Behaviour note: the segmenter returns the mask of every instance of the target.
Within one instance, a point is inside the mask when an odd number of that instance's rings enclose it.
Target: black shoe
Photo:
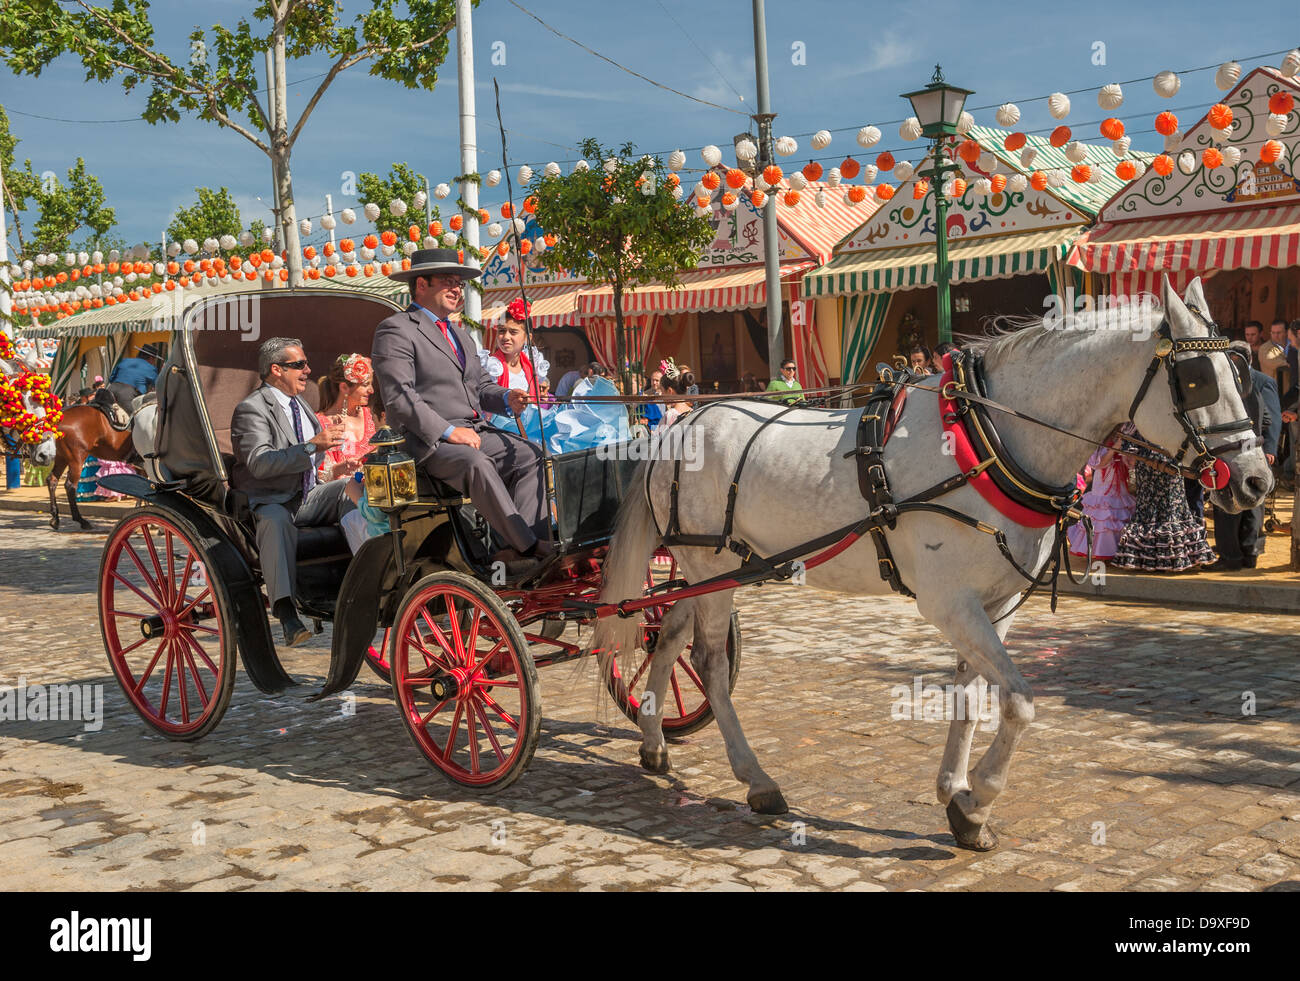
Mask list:
[[[1217,572],[1232,571],[1238,571],[1243,567],[1241,563],[1233,562],[1220,558],[1210,565],[1202,567],[1203,571]]]
[[[1242,564],[1244,568],[1250,568],[1252,569],[1257,567],[1257,556],[1253,555],[1248,555],[1243,557]]]
[[[284,639],[285,647],[295,647],[305,642],[312,636],[311,632],[295,613],[280,618]]]

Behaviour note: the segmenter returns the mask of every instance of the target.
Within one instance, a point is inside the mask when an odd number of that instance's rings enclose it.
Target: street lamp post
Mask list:
[[[943,175],[961,169],[947,155],[948,141],[956,135],[965,100],[973,92],[946,84],[940,67],[936,65],[932,81],[925,89],[904,94],[911,102],[916,117],[922,128],[922,135],[932,141],[931,155],[932,163],[930,169],[919,172],[919,176],[931,178],[931,191],[935,196],[937,321],[938,343],[951,342],[951,304],[949,286],[950,270],[947,251],[946,219],[947,203],[942,191]]]

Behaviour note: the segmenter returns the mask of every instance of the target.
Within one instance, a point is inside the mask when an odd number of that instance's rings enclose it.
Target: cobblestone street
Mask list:
[[[301,685],[280,697],[264,697],[240,673],[232,706],[218,729],[198,744],[170,742],[152,734],[129,707],[107,666],[94,598],[105,519],[94,533],[51,532],[39,516],[0,511],[0,686],[66,683],[103,685],[103,728],[86,732],[81,721],[0,720],[0,889],[466,889],[1229,890],[1300,889],[1300,666],[1294,617],[1164,610],[1063,597],[1056,617],[1039,598],[1027,605],[1009,639],[1013,656],[1035,689],[1037,718],[1023,739],[992,820],[1002,847],[985,855],[957,849],[933,791],[947,723],[891,719],[898,686],[951,683],[953,652],[904,599],[859,600],[774,585],[737,593],[744,642],[735,702],[750,741],[790,803],[791,813],[774,819],[752,814],[728,766],[716,725],[669,746],[674,772],[655,777],[638,766],[636,731],[598,691],[589,662],[542,670],[543,737],[529,771],[497,796],[476,796],[445,781],[411,745],[384,686],[364,668],[352,694],[310,703],[328,668],[328,631],[284,660]],[[992,734],[980,731],[976,754]]]

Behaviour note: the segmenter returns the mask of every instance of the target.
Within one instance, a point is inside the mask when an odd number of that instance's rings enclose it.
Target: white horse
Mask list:
[[[957,844],[980,851],[995,848],[996,838],[987,824],[994,800],[1005,787],[1013,751],[1034,716],[1033,694],[1003,645],[1025,580],[1000,553],[990,535],[938,514],[905,512],[886,535],[903,582],[915,592],[918,612],[941,631],[958,654],[954,681],[966,691],[966,713],[954,712],[936,784]],[[1157,347],[1156,329],[1165,316],[1174,340],[1208,336],[1208,309],[1199,279],[1189,286],[1186,305],[1164,282],[1162,311],[1149,307],[1137,330],[1052,330],[1040,324],[983,343],[987,397],[1035,418],[1100,442],[1126,420]],[[775,556],[861,519],[867,512],[852,454],[860,410],[794,410],[764,430],[751,450],[740,480],[733,533],[763,556]],[[760,765],[744,736],[728,692],[726,642],[733,589],[676,602],[663,622],[647,684],[657,705],[664,704],[669,671],[693,632],[692,661],[703,677],[735,777],[748,785],[748,802],[756,813],[783,813],[788,809],[777,785]],[[744,402],[705,410],[698,420],[706,467],[680,472],[680,533],[716,534],[721,530],[727,495],[738,458],[754,430],[783,407]],[[901,422],[885,449],[885,466],[895,501],[903,501],[958,472],[945,444],[936,383],[910,392]],[[668,520],[673,464],[654,466],[648,493],[631,493],[622,506],[604,570],[603,603],[641,595],[647,563]],[[991,413],[1008,455],[1028,474],[1049,485],[1069,485],[1095,446],[996,411]],[[1271,472],[1246,423],[1208,437],[1209,451],[1229,466],[1229,483],[1210,497],[1223,510],[1236,512],[1256,506],[1272,487]],[[968,484],[935,501],[1004,530],[1011,552],[1023,567],[1034,572],[1050,559],[1056,529],[1022,527],[1002,515]],[[807,586],[857,595],[888,594],[872,543],[864,539],[806,574]],[[1185,438],[1164,366],[1151,382],[1133,418],[1143,437],[1173,451]],[[1209,427],[1246,417],[1230,358],[1217,352],[1208,356],[1220,390],[1217,403],[1186,412],[1191,424]],[[968,764],[976,721],[975,684],[981,676],[999,693],[999,726],[990,748],[972,769]],[[708,547],[672,547],[683,578],[696,583],[736,569],[736,555]],[[604,658],[628,655],[639,641],[636,617],[601,619],[591,641]],[[641,713],[641,762],[654,773],[669,769],[659,716]],[[1181,347],[1170,359],[1182,363],[1197,354]]]
[[[5,430],[4,432],[19,440],[19,444],[25,451],[28,446],[31,462],[38,467],[46,467],[53,463],[56,453],[55,437],[49,435],[34,445],[21,443],[21,434]],[[25,370],[34,372],[38,370],[35,354],[22,355],[15,351],[19,356],[15,359],[0,359],[0,372],[7,377],[17,376]],[[28,393],[24,393],[23,398],[24,408],[41,420],[46,416],[46,410]]]

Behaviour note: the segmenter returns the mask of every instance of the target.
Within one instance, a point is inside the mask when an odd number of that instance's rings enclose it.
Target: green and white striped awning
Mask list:
[[[803,278],[803,290],[806,297],[901,291],[934,285],[936,277],[935,246],[931,243],[843,254]],[[1077,225],[949,243],[950,283],[1009,278],[1030,273],[1045,273],[1052,264],[1063,257],[1084,226]]]

